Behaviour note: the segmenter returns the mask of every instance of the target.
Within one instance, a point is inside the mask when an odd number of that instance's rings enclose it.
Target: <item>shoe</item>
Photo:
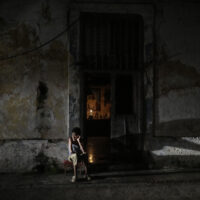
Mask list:
[[[88,181],[92,180],[90,179],[92,178],[88,175],[85,175],[84,178],[85,179]]]
[[[77,181],[75,180],[77,180],[75,176],[72,176],[71,182],[73,183]]]

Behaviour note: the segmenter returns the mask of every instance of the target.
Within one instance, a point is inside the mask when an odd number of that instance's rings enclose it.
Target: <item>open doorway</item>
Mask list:
[[[84,128],[85,134],[87,138],[87,146],[88,158],[90,163],[98,164],[105,163],[109,162],[110,148],[111,123],[111,85],[110,76],[106,74],[85,74],[85,96],[84,111],[85,109],[84,116]]]
[[[80,52],[79,57],[81,65],[81,101],[81,126],[84,132],[83,134],[87,139],[87,149],[90,163],[102,163],[109,162],[113,164],[135,163],[139,162],[135,158],[141,159],[141,153],[143,148],[144,122],[144,82],[143,80],[144,76],[142,68],[143,64],[143,20],[141,16],[133,14],[89,13],[81,13],[80,28]]]

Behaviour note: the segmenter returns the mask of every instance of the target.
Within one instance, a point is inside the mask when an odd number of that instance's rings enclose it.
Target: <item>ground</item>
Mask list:
[[[140,170],[136,171],[122,171],[94,173],[93,172],[91,181],[84,181],[81,177],[77,183],[70,183],[71,173],[66,176],[62,173],[54,174],[0,174],[0,195],[2,200],[13,200],[11,199],[19,200],[46,199],[50,200],[67,199],[82,199],[80,200],[89,199],[124,199],[128,200],[136,199],[138,200],[143,199],[147,200],[152,199],[156,200],[158,199],[167,200],[171,199],[178,200],[200,199],[200,175],[199,170],[191,171],[181,171],[167,170],[163,171],[155,170],[153,171]]]

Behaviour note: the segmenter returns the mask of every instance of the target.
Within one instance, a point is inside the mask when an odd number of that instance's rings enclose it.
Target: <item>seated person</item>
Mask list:
[[[68,160],[72,162],[73,164],[74,174],[71,180],[71,182],[76,182],[77,178],[77,163],[81,161],[83,162],[85,171],[85,178],[88,180],[90,180],[90,177],[88,175],[88,161],[86,152],[84,151],[83,146],[80,141],[81,138],[80,133],[80,128],[76,127],[72,129],[72,135],[73,136],[69,137],[68,142],[69,155]]]

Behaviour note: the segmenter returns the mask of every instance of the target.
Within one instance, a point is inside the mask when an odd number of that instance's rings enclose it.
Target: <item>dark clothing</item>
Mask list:
[[[75,153],[77,156],[78,162],[81,162],[82,161],[86,163],[87,164],[88,163],[88,159],[87,154],[83,154],[81,150],[77,140],[73,140],[72,137],[70,137],[71,141],[72,149],[71,155]]]
[[[78,141],[73,141],[72,137],[71,139],[72,149],[72,153],[77,153],[77,155],[83,154],[82,153],[80,147],[78,143]]]

